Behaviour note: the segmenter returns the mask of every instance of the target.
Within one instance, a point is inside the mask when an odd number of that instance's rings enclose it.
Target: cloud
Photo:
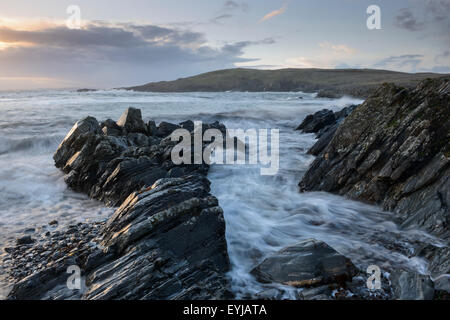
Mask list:
[[[0,27],[0,40],[12,45],[0,50],[0,67],[3,77],[47,79],[60,79],[61,83],[78,83],[84,86],[106,87],[139,84],[151,81],[172,79],[217,69],[234,67],[236,63],[255,61],[259,59],[242,57],[246,48],[253,45],[267,45],[275,42],[272,38],[254,41],[244,41],[217,46],[209,45],[204,34],[190,30],[156,25],[89,23],[81,30],[71,30],[61,25],[37,30],[27,31],[4,27]],[[15,45],[18,43],[26,43],[26,45]]]
[[[282,7],[280,9],[276,10],[273,11],[267,14],[259,20],[260,23],[270,19],[274,17],[282,14],[286,11],[287,7],[287,3],[284,3]]]
[[[222,20],[228,19],[233,17],[235,13],[239,11],[243,12],[247,12],[248,10],[248,6],[246,3],[242,2],[238,2],[229,0],[230,1],[225,1],[222,8],[218,11],[217,16],[209,20],[209,23],[216,24],[220,24]]]
[[[396,26],[410,31],[414,31],[423,30],[424,28],[424,23],[419,21],[413,14],[411,10],[407,8],[405,8],[400,10],[400,13],[396,16],[395,21]]]
[[[327,42],[323,42],[319,43],[319,46],[324,49],[332,50],[334,53],[339,54],[351,55],[355,53],[357,51],[356,50],[344,44],[334,44]]]
[[[229,14],[223,14],[218,16],[217,16],[210,20],[210,22],[216,24],[220,23],[221,20],[227,19],[233,17],[233,15]]]
[[[430,0],[427,2],[426,9],[426,13],[431,14],[434,20],[439,21],[447,20],[448,19],[448,15],[450,12],[450,1],[446,0]]]
[[[434,59],[434,62],[439,65],[445,65],[450,66],[450,50],[446,50],[440,54],[436,55]]]
[[[275,42],[276,41],[272,38],[271,37],[258,41],[243,41],[230,44],[227,44],[222,47],[223,52],[225,52],[233,56],[239,56],[243,54],[243,49],[249,46],[253,45],[270,44],[274,44]]]
[[[405,8],[401,9],[396,17],[394,22],[396,26],[413,32],[418,31],[422,31],[432,26],[436,27],[447,35],[450,28],[450,0],[429,0],[421,2],[422,7],[420,8],[421,16],[420,18],[415,15],[410,8]]]
[[[383,59],[374,64],[373,67],[378,68],[386,68],[396,70],[411,71],[415,71],[420,63],[424,60],[424,55],[416,54],[405,54],[407,55],[391,56]]]
[[[229,0],[224,3],[223,9],[228,11],[239,10],[244,11],[244,12],[248,11],[248,6],[246,3],[242,2],[233,1]]]

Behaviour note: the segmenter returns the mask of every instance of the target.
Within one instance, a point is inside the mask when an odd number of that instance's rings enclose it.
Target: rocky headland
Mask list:
[[[176,143],[169,135],[177,128],[184,128],[194,134],[194,123],[190,120],[177,124],[162,122],[158,125],[153,121],[143,122],[140,109],[130,108],[116,121],[109,119],[101,122],[90,116],[77,122],[61,143],[54,155],[55,165],[64,172],[67,186],[117,209],[105,222],[73,224],[63,231],[50,230],[58,221],[52,221],[44,234],[19,238],[15,247],[7,248],[10,279],[14,284],[8,299],[234,299],[227,273],[231,268],[227,249],[225,220],[217,199],[210,192],[210,183],[207,177],[209,165],[175,164],[171,161],[171,152]],[[441,246],[425,246],[413,254],[430,260],[430,275],[419,274],[408,270],[393,270],[389,275],[381,274],[381,288],[373,291],[366,286],[367,273],[327,244],[314,238],[300,241],[266,257],[250,272],[266,289],[247,299],[283,299],[282,285],[298,289],[296,299],[419,299],[448,298],[449,252],[448,248],[449,158],[449,82],[445,80],[425,80],[412,90],[389,84],[383,85],[361,105],[348,107],[338,112],[323,110],[305,118],[296,130],[317,134],[318,140],[309,152],[317,157],[300,183],[301,191],[322,190],[379,205],[393,214],[402,228],[423,228],[448,244]],[[74,290],[68,288],[69,268],[74,266],[80,268],[82,288]],[[226,134],[222,123],[203,124],[203,130],[214,128]]]
[[[223,299],[232,297],[225,274],[230,268],[225,237],[225,221],[217,199],[209,193],[209,182],[206,177],[208,165],[174,165],[170,159],[170,153],[175,143],[168,136],[177,128],[187,128],[193,135],[194,125],[190,120],[177,125],[163,122],[157,127],[153,121],[144,124],[139,109],[129,108],[118,121],[109,120],[99,123],[94,117],[88,117],[77,122],[60,145],[54,156],[56,166],[65,172],[65,182],[74,190],[82,192],[111,206],[119,206],[108,221],[94,225],[81,224],[70,226],[66,232],[45,234],[40,240],[31,239],[19,240],[16,247],[8,249],[12,257],[11,277],[17,281],[9,295],[9,299]],[[68,290],[66,283],[69,275],[67,271],[70,266],[80,267],[83,285],[80,290]],[[217,122],[209,125],[204,125],[202,129],[214,128],[224,131],[225,127]]]
[[[450,84],[448,79],[433,80],[429,79],[423,81],[413,89],[409,89],[391,84],[384,84],[361,105],[347,108],[338,113],[327,110],[323,110],[306,118],[297,129],[318,134],[318,141],[308,152],[317,156],[299,184],[301,191],[327,191],[365,202],[379,205],[384,209],[391,212],[402,228],[421,228],[443,240],[448,245],[424,247],[416,254],[430,260],[430,271],[437,287],[449,292],[449,245],[450,235],[449,228],[450,178]]]
[[[429,78],[441,78],[445,75],[432,73],[407,73],[384,70],[370,69],[323,69],[305,68],[297,69],[293,68],[273,70],[263,70],[239,68],[219,70],[185,78],[181,78],[173,81],[167,81],[153,82],[138,86],[123,88],[129,90],[151,92],[213,92],[236,91],[262,92],[266,91],[283,92],[295,91],[312,92],[318,92],[318,97],[325,98],[338,98],[346,95],[363,98],[367,98],[371,94],[384,82],[388,82],[410,88],[415,87],[419,81]]]

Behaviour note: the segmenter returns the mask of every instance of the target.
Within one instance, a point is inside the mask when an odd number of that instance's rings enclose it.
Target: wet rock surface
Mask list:
[[[308,239],[294,245],[284,248],[268,257],[252,270],[252,274],[262,283],[279,283],[286,286],[297,288],[295,299],[304,300],[382,300],[395,299],[393,284],[385,274],[380,273],[380,288],[370,289],[367,284],[368,274],[354,265],[348,258],[340,254],[324,242],[314,239]],[[285,289],[277,288],[270,288],[256,294],[256,298],[265,300],[276,299],[282,299]]]
[[[448,244],[450,239],[449,224],[450,178],[450,146],[448,138],[450,134],[450,85],[447,79],[422,81],[415,89],[407,89],[388,84],[382,86],[362,104],[356,108],[340,123],[329,126],[319,133],[326,137],[326,141],[320,138],[309,152],[317,156],[299,184],[301,191],[311,191],[320,190],[335,193],[366,202],[380,205],[386,210],[391,212],[402,228],[421,228],[442,239],[447,246],[427,246],[415,254],[430,261],[429,270],[434,278],[450,273]],[[430,280],[421,278],[417,275],[402,273],[402,276],[394,277],[393,285],[396,289],[395,298],[429,299],[433,295],[426,285]],[[326,130],[332,130],[332,134],[327,137]]]
[[[142,120],[140,110],[129,108],[116,123],[110,119],[100,124],[95,118],[88,117],[77,122],[60,145],[54,156],[56,166],[65,172],[65,182],[74,190],[83,192],[112,206],[121,205],[106,222],[93,225],[83,224],[72,226],[60,233],[43,235],[44,240],[33,244],[26,239],[10,250],[11,260],[11,276],[16,282],[9,295],[10,299],[219,299],[232,297],[225,274],[229,269],[223,214],[216,198],[210,194],[210,184],[206,177],[208,166],[186,164],[175,166],[170,159],[170,152],[175,144],[168,135],[179,125],[157,127],[151,120],[147,125]],[[66,269],[72,265],[81,269],[82,287],[76,291],[67,287],[68,274]],[[215,123],[204,127],[225,130],[224,125]]]
[[[9,270],[9,281],[15,284],[12,290],[9,294],[9,299],[77,299],[81,298],[82,290],[68,290],[66,283],[70,275],[66,270],[71,266],[75,265],[80,266],[84,265],[88,256],[97,250],[100,240],[99,231],[104,223],[100,222],[95,222],[91,223],[80,223],[76,225],[70,225],[65,233],[57,230],[44,230],[36,236],[36,241],[32,244],[18,244],[14,247],[5,249],[9,254],[7,258],[4,262]]]
[[[298,287],[306,287],[315,286],[332,283],[343,284],[347,281],[351,281],[352,277],[355,273],[356,269],[353,265],[350,260],[340,254],[323,242],[312,239],[309,239],[283,249],[272,255],[267,258],[255,268],[252,272],[261,282],[278,282],[287,285]]]
[[[337,120],[333,111],[326,109],[322,110],[317,112],[312,115],[308,115],[303,121],[295,130],[301,130],[306,133],[316,133],[325,127],[331,125]]]
[[[312,115],[308,115],[296,129],[302,132],[307,133],[316,133],[318,140],[308,152],[309,153],[316,156],[325,149],[325,147],[329,144],[341,122],[358,106],[356,105],[351,105],[337,112],[326,109],[319,111]]]
[[[391,282],[394,289],[394,298],[401,300],[430,300],[434,298],[434,285],[429,276],[427,276],[415,273],[403,271],[398,271],[391,274],[390,277]]]
[[[384,209],[397,212],[404,226],[420,226],[433,233],[448,239],[450,235],[448,231],[449,211],[447,204],[450,200],[449,157],[450,146],[448,138],[450,127],[450,83],[446,80],[437,81],[427,80],[417,86],[413,91],[386,84],[351,113],[341,124],[326,147],[319,155],[304,176],[300,184],[303,190],[322,190],[381,205]]]
[[[229,268],[223,213],[216,198],[210,194],[207,165],[174,165],[170,159],[170,152],[175,144],[168,136],[176,128],[185,128],[192,132],[195,126],[191,120],[179,124],[144,122],[138,109],[130,109],[116,122],[110,119],[100,123],[94,118],[88,117],[77,122],[61,144],[54,156],[56,166],[65,172],[65,181],[72,189],[82,192],[111,206],[119,206],[113,215],[103,223],[74,225],[61,232],[26,235],[13,247],[7,250],[12,280],[15,284],[9,299],[222,299],[233,298],[226,275]],[[358,270],[350,261],[323,242],[311,239],[284,249],[268,257],[253,270],[253,275],[263,283],[274,282],[299,289],[297,299],[413,299],[445,298],[446,278],[441,276],[434,284],[429,277],[401,270],[389,275],[381,274],[381,289],[369,290],[366,283],[367,275],[364,270]],[[363,105],[357,108],[353,106],[336,113],[325,111],[312,118],[302,128],[318,134],[319,141],[309,152],[326,161],[321,175],[314,175],[311,181],[318,184],[329,175],[337,175],[341,164],[351,161],[346,158],[352,149],[334,162],[328,151],[338,138],[347,122]],[[417,254],[430,260],[434,276],[448,273],[448,247],[430,247],[423,247]],[[81,269],[82,287],[75,290],[67,288],[68,268],[75,265]],[[282,291],[271,288],[247,298],[270,299],[282,299]],[[418,192],[429,190],[422,197],[433,193],[442,176],[424,181]],[[370,141],[370,130],[375,130],[376,124],[371,125],[355,140],[356,144]],[[366,200],[346,191],[352,184],[343,180],[343,194],[359,199]],[[404,131],[397,132],[397,139],[407,139],[410,128],[402,126]],[[439,190],[440,211],[446,208],[446,201]],[[374,170],[383,157],[378,156],[368,170]],[[203,128],[216,128],[223,131],[224,127],[217,122]],[[310,188],[302,185],[305,190],[324,190],[312,184]],[[432,230],[441,237],[447,229]],[[385,185],[395,191],[396,181]],[[425,215],[424,221],[434,215],[433,211]],[[386,246],[402,246],[395,243],[387,243]],[[432,95],[439,102],[447,100]],[[426,96],[420,103],[430,103]],[[342,149],[332,150],[339,156]],[[340,193],[340,188],[327,190]],[[400,220],[408,227],[404,217]],[[440,166],[439,162],[429,170]],[[417,224],[412,218],[412,227]]]

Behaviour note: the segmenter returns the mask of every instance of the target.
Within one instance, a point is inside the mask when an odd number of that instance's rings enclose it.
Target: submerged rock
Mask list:
[[[390,274],[390,280],[394,289],[394,298],[401,300],[432,300],[434,296],[434,286],[429,276],[419,274],[405,271],[398,271]]]
[[[302,287],[317,286],[326,284],[335,283],[345,286],[345,282],[351,281],[356,269],[350,260],[340,254],[325,243],[314,239],[309,239],[292,246],[287,247],[271,255],[252,270],[252,274],[261,282],[278,282],[287,285],[298,287]]]

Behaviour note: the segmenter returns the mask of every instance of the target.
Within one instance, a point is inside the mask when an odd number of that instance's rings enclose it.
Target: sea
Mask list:
[[[211,182],[211,193],[217,197],[224,212],[228,251],[232,267],[228,275],[237,298],[244,298],[266,289],[250,273],[253,268],[273,252],[310,238],[324,241],[363,269],[370,265],[376,265],[387,274],[394,269],[402,268],[424,274],[428,273],[427,261],[414,256],[415,250],[424,243],[439,244],[438,240],[420,230],[403,230],[396,224],[392,214],[373,206],[324,192],[299,192],[298,184],[314,157],[306,152],[316,141],[315,134],[305,134],[294,130],[307,115],[325,108],[336,111],[353,104],[361,104],[362,100],[346,97],[338,99],[317,98],[315,93],[291,92],[241,92],[147,93],[122,90],[102,90],[90,92],[78,92],[74,90],[41,90],[37,91],[0,91],[0,259],[7,257],[4,248],[12,246],[17,238],[27,234],[31,235],[47,229],[50,221],[57,220],[59,230],[73,223],[101,221],[106,219],[116,210],[67,188],[62,172],[54,166],[53,155],[59,144],[77,120],[91,115],[101,121],[110,118],[116,120],[129,106],[141,109],[144,120],[165,121],[177,123],[187,120],[207,122],[219,121],[232,129],[279,129],[279,171],[274,175],[261,175],[260,164],[234,165],[211,165],[208,177]],[[5,298],[10,288],[9,284],[2,282],[0,277],[0,298]],[[295,293],[285,289],[288,298],[293,298]],[[8,272],[0,267],[0,275]]]

